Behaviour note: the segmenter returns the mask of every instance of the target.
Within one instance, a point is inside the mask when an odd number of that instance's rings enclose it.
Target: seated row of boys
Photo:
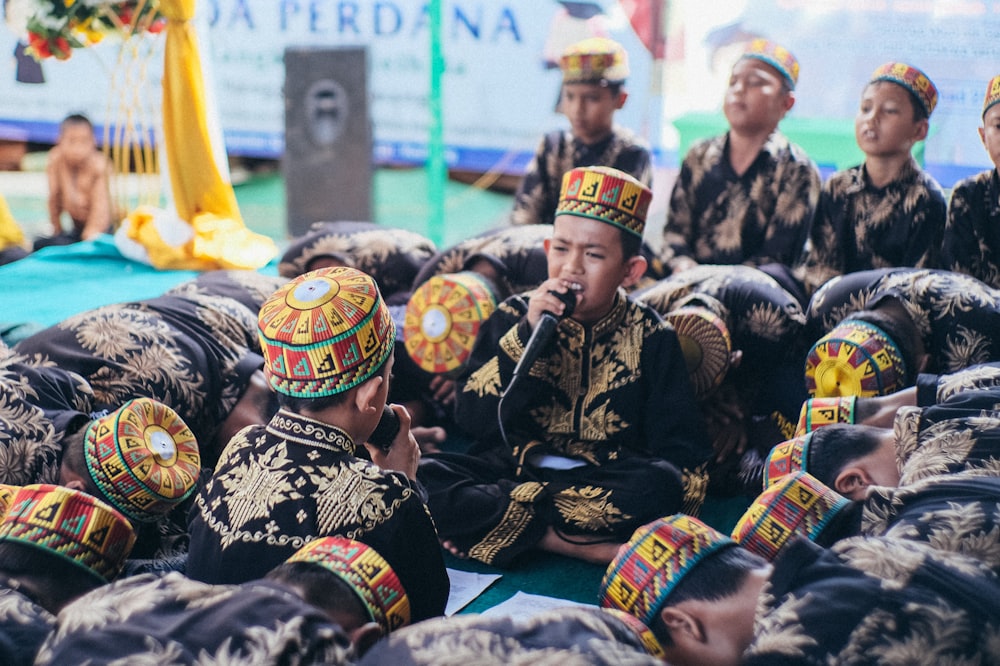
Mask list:
[[[674,274],[699,264],[752,265],[770,273],[803,301],[832,276],[874,268],[895,267],[942,268],[967,273],[993,286],[1000,286],[1000,240],[995,203],[1000,195],[996,168],[956,184],[949,206],[940,187],[910,156],[913,146],[927,137],[930,117],[938,101],[938,89],[922,71],[901,61],[878,66],[863,89],[855,124],[855,139],[866,157],[861,165],[836,173],[824,183],[813,160],[777,128],[794,104],[800,64],[787,49],[766,39],[754,39],[733,67],[722,108],[729,126],[725,134],[697,142],[684,157],[672,191],[659,259]],[[545,135],[516,193],[512,224],[551,223],[562,176],[573,168],[591,165],[615,166],[650,186],[650,155],[628,130],[614,124],[614,114],[626,101],[627,54],[621,46],[608,39],[591,39],[572,46],[562,57],[563,82],[560,109],[570,121],[570,129]],[[992,161],[1000,156],[1000,75],[987,84],[979,134]]]

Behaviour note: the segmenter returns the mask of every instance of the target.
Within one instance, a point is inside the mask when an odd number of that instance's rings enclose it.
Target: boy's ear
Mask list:
[[[626,261],[625,267],[626,269],[624,278],[622,281],[622,286],[628,288],[634,286],[640,280],[647,270],[648,263],[644,256],[638,255],[630,258]]]
[[[618,110],[622,109],[628,97],[628,93],[622,89],[619,93],[615,102],[615,109]]]
[[[794,91],[788,91],[785,97],[783,104],[784,110],[786,113],[792,109],[796,101],[796,99]]]
[[[849,465],[841,470],[837,475],[834,481],[833,487],[837,492],[846,497],[850,498],[852,494],[859,492],[864,492],[868,486],[873,485],[873,481],[865,469],[859,466]]]
[[[985,128],[983,127],[979,127],[978,129],[978,133],[981,140],[981,141],[985,147],[986,144],[985,139]]]
[[[668,606],[660,610],[660,617],[670,634],[671,640],[679,646],[692,643],[705,643],[706,637],[702,624],[699,620],[684,610],[674,606]]]
[[[356,392],[354,399],[357,407],[361,412],[370,411],[381,411],[382,405],[378,404],[379,391],[381,384],[386,379],[381,375],[376,375],[363,382],[354,389]]]
[[[914,142],[925,140],[929,130],[929,119],[925,118],[917,122],[914,137]]]

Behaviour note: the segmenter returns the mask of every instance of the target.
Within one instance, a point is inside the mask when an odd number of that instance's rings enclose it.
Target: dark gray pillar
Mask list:
[[[291,237],[303,234],[313,222],[347,220],[368,221],[372,220],[372,134],[369,116],[366,51],[363,47],[343,48],[287,48],[284,54],[285,150],[282,162],[286,188],[287,229]]]

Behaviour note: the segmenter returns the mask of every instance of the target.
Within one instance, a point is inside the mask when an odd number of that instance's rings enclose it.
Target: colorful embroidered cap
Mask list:
[[[605,573],[600,588],[600,605],[605,608],[615,608],[628,612],[649,626],[676,585],[705,557],[724,547],[735,545],[733,540],[697,519],[684,514],[677,514],[651,522],[638,529],[627,543],[621,547]]]
[[[766,489],[755,500],[737,523],[731,537],[748,550],[770,561],[774,560],[786,543],[796,536],[803,536],[814,542],[828,525],[844,508],[850,505],[850,501],[805,472],[800,472],[787,475]]]
[[[986,112],[993,106],[1000,102],[1000,74],[991,79],[987,87],[984,99],[982,113],[982,117],[985,117]]]
[[[801,471],[806,472],[808,466],[809,446],[812,436],[811,432],[778,444],[770,452],[765,460],[763,486],[766,489],[788,475]]]
[[[102,582],[110,581],[119,574],[135,542],[136,535],[128,519],[111,506],[88,494],[60,486],[34,483],[17,489],[6,512],[0,522],[0,540],[23,544],[48,552],[74,564]]]
[[[889,62],[880,66],[873,72],[869,83],[874,83],[880,81],[887,81],[895,83],[905,88],[915,95],[928,116],[933,112],[938,100],[938,92],[935,86],[927,76],[919,69],[901,62]]]
[[[407,595],[397,575],[381,555],[372,548],[362,543],[341,536],[328,536],[311,541],[289,558],[287,562],[310,562],[324,567],[342,579],[355,591],[370,615],[371,619],[379,624],[387,633],[410,623],[410,607]]]
[[[411,296],[406,306],[404,330],[404,345],[409,355],[418,366],[427,372],[435,374],[454,373],[463,367],[469,356],[481,325],[497,307],[495,295],[485,279],[476,272],[468,271],[434,276],[420,286]]]
[[[855,424],[855,405],[857,396],[845,396],[843,397],[811,398],[803,403],[794,436],[800,436],[824,426],[834,424]]]
[[[666,656],[662,646],[652,630],[635,616],[625,611],[615,608],[604,608],[603,611],[615,617],[627,626],[634,632],[641,642],[649,655],[656,657],[666,662]]]
[[[818,340],[810,350],[805,363],[805,376],[807,392],[814,397],[860,396],[865,397],[886,395],[905,388],[906,369],[902,355],[897,345],[880,327],[865,321],[847,319],[839,324],[829,333]]]
[[[568,215],[595,219],[615,226],[642,238],[647,214],[652,195],[652,191],[629,174],[609,167],[590,166],[576,168],[564,174],[555,216]]]
[[[138,521],[151,521],[168,512],[194,491],[201,467],[198,444],[190,429],[172,408],[149,398],[139,398],[130,401],[117,410],[90,423],[84,435],[84,455],[88,473],[106,500],[131,519]]]
[[[271,388],[280,393],[299,398],[313,398],[333,395],[350,389],[376,374],[392,352],[396,336],[396,327],[375,282],[369,275],[353,268],[337,267],[308,272],[294,279],[271,296],[261,308],[258,319],[259,336],[265,360],[263,371]]]
[[[707,308],[698,306],[686,306],[668,313],[665,317],[675,329],[685,360],[693,388],[699,398],[708,394],[722,383],[730,367],[732,344],[728,328],[722,318]]]
[[[752,40],[740,58],[750,58],[759,60],[775,68],[784,78],[790,89],[794,90],[799,76],[800,66],[794,55],[784,47],[772,41],[762,38]]]
[[[608,38],[588,38],[574,44],[567,48],[560,57],[559,66],[563,75],[563,83],[587,83],[612,84],[625,82],[629,74],[628,58],[625,49],[618,43]]]

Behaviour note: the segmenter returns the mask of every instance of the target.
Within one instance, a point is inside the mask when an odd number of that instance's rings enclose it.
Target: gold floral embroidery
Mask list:
[[[613,526],[632,519],[633,517],[624,513],[610,501],[612,492],[596,486],[584,486],[579,488],[571,487],[558,492],[553,498],[553,502],[565,522],[588,532],[610,532]]]

